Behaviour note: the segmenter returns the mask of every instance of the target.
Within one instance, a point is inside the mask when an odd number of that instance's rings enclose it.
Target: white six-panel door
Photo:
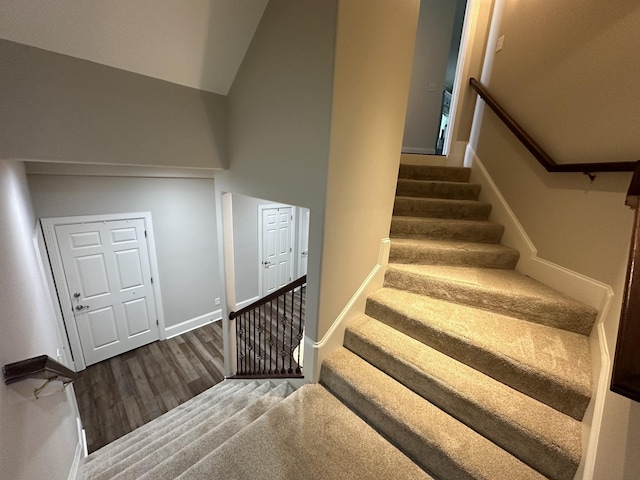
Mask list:
[[[133,219],[54,226],[79,336],[84,359],[87,366],[136,348],[159,339],[158,318],[156,312],[153,287],[143,219]]]
[[[292,218],[292,207],[281,207],[279,208],[268,208],[262,210],[262,288],[262,295],[264,296],[288,284],[291,280],[291,270],[292,248],[291,238]]]

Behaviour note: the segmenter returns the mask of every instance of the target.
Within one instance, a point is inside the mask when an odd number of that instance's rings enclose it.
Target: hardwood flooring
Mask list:
[[[306,286],[298,290],[277,298],[261,307],[256,311],[249,312],[236,319],[237,330],[242,332],[238,341],[237,373],[235,378],[253,378],[269,374],[275,376],[302,376],[302,365],[298,366],[299,352],[295,350],[301,342],[304,323],[306,300]]]
[[[88,367],[73,384],[87,438],[88,449],[90,453],[148,422],[222,381],[224,377],[224,363],[222,349],[222,322],[216,322],[168,340],[156,342]]]

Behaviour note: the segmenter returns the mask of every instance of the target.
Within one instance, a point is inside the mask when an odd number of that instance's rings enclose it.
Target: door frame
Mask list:
[[[264,269],[262,264],[263,242],[263,211],[267,209],[282,208],[292,208],[291,212],[292,218],[291,222],[290,243],[291,247],[290,258],[290,275],[292,278],[293,272],[297,272],[296,256],[297,250],[297,246],[295,240],[295,234],[297,227],[296,219],[297,213],[297,208],[291,205],[278,203],[272,204],[262,204],[258,205],[258,213],[257,217],[258,225],[258,255],[259,259],[258,266],[259,292],[259,296],[261,299],[264,295],[263,280],[263,273]]]
[[[133,213],[42,218],[40,221],[49,257],[54,284],[50,286],[57,295],[73,357],[74,364],[76,371],[84,370],[86,366],[81,346],[80,337],[75,320],[71,298],[71,294],[68,289],[58,242],[55,230],[56,226],[63,225],[140,219],[144,221],[151,274],[154,280],[152,284],[157,315],[160,341],[166,339],[164,313],[163,315],[160,281],[151,212]]]

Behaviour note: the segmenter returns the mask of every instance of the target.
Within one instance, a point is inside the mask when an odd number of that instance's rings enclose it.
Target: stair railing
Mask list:
[[[45,354],[20,361],[4,365],[3,368],[4,383],[7,385],[24,380],[31,379],[40,379],[45,381],[42,385],[34,389],[34,395],[37,400],[40,393],[46,388],[48,384],[54,381],[58,381],[62,382],[63,388],[78,378],[78,374]]]
[[[306,285],[306,275],[243,308],[229,314],[229,320],[235,320],[237,373],[231,378],[298,378],[302,377],[302,353],[301,343],[303,338]]]
[[[635,210],[635,215],[623,301],[610,388],[614,392],[636,401],[640,402],[640,356],[636,353],[640,343],[640,271],[640,207],[640,161],[558,164],[550,156],[504,109],[480,82],[471,77],[470,84],[484,101],[548,172],[582,172],[594,179],[593,172],[634,172],[625,203]]]
[[[505,125],[521,142],[548,172],[573,172],[584,173],[588,175],[593,179],[592,174],[595,172],[619,172],[628,171],[633,172],[636,167],[637,161],[623,162],[574,163],[558,164],[551,157],[520,125],[497,101],[479,81],[474,78],[470,78],[470,84],[478,94]]]
[[[640,402],[640,357],[637,352],[640,344],[640,273],[638,269],[640,265],[640,209],[638,208],[640,200],[640,165],[635,171],[626,198],[626,204],[635,210],[634,221],[623,299],[622,308],[610,387],[612,391],[631,399]]]

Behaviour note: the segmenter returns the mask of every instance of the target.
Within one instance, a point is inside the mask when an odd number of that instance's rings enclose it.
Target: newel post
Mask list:
[[[636,401],[640,402],[640,357],[637,353],[640,342],[640,274],[638,270],[640,266],[640,205],[640,160],[636,166],[626,198],[626,204],[635,210],[634,219],[623,301],[612,375],[611,386],[612,391]]]

